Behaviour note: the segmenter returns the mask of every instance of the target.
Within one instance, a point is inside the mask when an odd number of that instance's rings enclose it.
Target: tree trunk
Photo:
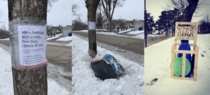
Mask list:
[[[19,53],[18,31],[18,29],[19,25],[44,26],[46,27],[47,13],[47,6],[48,0],[8,0],[9,20],[10,39],[12,66],[13,79],[14,91],[14,95],[47,95],[47,66],[46,64],[36,68],[30,69],[23,69],[16,66],[16,64],[20,64]]]
[[[109,32],[111,32],[111,18],[109,18]]]
[[[89,45],[89,55],[93,58],[95,57],[97,53],[97,49],[96,36],[96,31],[95,29],[91,29],[92,25],[90,28],[90,23],[94,23],[95,26],[96,14],[96,10],[100,0],[87,0],[87,1],[86,5],[87,3],[88,13],[88,21],[89,27],[88,31]],[[95,27],[94,25],[93,27]]]
[[[146,18],[146,0],[144,0],[144,11],[145,9],[144,15],[144,19],[145,19],[144,23],[145,27],[144,25],[145,29],[144,34],[145,38],[144,36],[145,43],[145,47],[147,47],[147,32],[146,28],[147,30],[146,21],[147,21]]]
[[[189,5],[187,7],[184,11],[183,14],[183,19],[180,21],[187,22],[191,22],[192,16],[193,18],[193,13],[194,13],[198,4],[198,1],[200,0],[188,0]]]
[[[14,95],[47,95],[47,65],[45,65],[42,67],[37,69],[25,70],[19,70],[12,67],[13,79],[14,91]]]

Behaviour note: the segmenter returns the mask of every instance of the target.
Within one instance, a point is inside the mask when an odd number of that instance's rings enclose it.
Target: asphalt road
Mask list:
[[[65,71],[67,72],[71,72],[72,68],[72,48],[70,47],[65,46],[53,45],[48,44],[47,46],[46,53],[46,54],[48,61],[49,62],[53,64],[61,67],[64,68]],[[1,40],[0,43],[5,45],[9,47],[10,47],[10,42],[7,40]]]
[[[117,47],[121,49],[123,49],[139,54],[144,55],[144,40],[142,39],[129,38],[116,36],[106,35],[100,34],[96,34],[96,37],[97,41],[111,45]],[[86,37],[88,37],[88,33],[86,32],[74,32],[73,30],[73,33]]]

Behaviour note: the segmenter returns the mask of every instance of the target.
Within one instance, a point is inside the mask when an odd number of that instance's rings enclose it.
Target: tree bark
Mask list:
[[[200,0],[188,0],[189,5],[187,7],[184,11],[183,14],[183,19],[180,21],[187,22],[191,22],[192,16],[193,18],[193,13],[194,13],[198,4],[198,1]]]
[[[28,70],[19,70],[17,69],[12,67],[13,79],[14,91],[14,95],[47,95],[47,65],[45,65],[41,68]]]
[[[48,0],[8,0],[9,20],[10,39],[11,53],[12,67],[13,79],[14,91],[14,95],[47,95],[47,66],[46,64],[36,68],[30,69],[24,69],[16,67],[16,64],[20,62],[19,59],[19,49],[18,34],[18,30],[17,30],[19,25],[37,25],[46,26],[47,14],[47,6]]]
[[[90,26],[88,31],[89,45],[89,55],[93,58],[95,57],[97,53],[97,49],[96,36],[96,31],[95,29],[91,29],[90,31]],[[96,10],[98,5],[100,1],[101,0],[87,0],[86,5],[87,3],[86,7],[87,5],[88,13],[88,23],[91,22],[96,22]]]

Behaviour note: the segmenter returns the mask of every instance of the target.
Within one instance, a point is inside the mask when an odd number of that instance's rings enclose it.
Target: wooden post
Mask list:
[[[45,49],[46,49],[45,45],[46,45],[46,32],[47,10],[47,6],[48,0],[8,0],[9,21],[10,40],[12,65],[13,82],[14,88],[14,95],[47,95],[47,67],[46,63],[47,63],[46,58]],[[31,52],[31,47],[30,49],[26,48],[20,46],[21,42],[20,38],[26,37],[24,33],[30,33],[32,34],[27,34],[28,40],[31,45],[31,41],[35,32],[38,33],[38,32],[42,34],[38,34],[40,35],[42,42],[39,43],[45,43],[45,44],[39,44],[40,48],[41,47],[43,56],[35,55],[37,56],[30,54],[32,53],[27,53],[28,55],[29,56],[24,56],[20,54],[26,54],[25,52]],[[39,27],[40,31],[31,32],[34,30],[30,27]],[[37,62],[38,59],[42,59],[46,62],[42,63]],[[19,30],[21,26],[23,30],[29,30],[24,32]],[[33,59],[32,58],[37,59],[35,60],[26,61],[26,60]],[[40,65],[31,65],[34,63],[38,63],[38,64]],[[41,39],[36,39],[37,41]],[[26,44],[28,43],[23,43]]]
[[[172,50],[171,55],[172,56],[171,59],[172,60],[171,65],[171,78],[175,77],[174,76],[174,46],[172,46]]]
[[[182,68],[182,79],[186,78],[185,77],[185,65],[186,61],[185,63],[186,59],[186,53],[183,53]]]
[[[194,81],[198,80],[197,79],[197,73],[198,61],[198,56],[199,48],[197,47],[193,47],[197,49],[194,50],[198,53],[195,54],[195,59],[194,64],[195,62],[194,67]]]

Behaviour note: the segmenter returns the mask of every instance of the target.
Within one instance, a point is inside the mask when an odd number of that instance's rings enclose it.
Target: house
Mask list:
[[[141,28],[143,31],[144,29],[144,21],[142,20],[137,20],[139,21],[134,21],[134,30],[139,30]]]
[[[72,26],[68,25],[66,26],[62,29],[62,36],[68,36],[68,34],[72,32]]]
[[[49,36],[53,36],[51,35],[55,36],[55,34],[63,32],[62,31],[62,27],[59,26],[59,27],[52,26],[48,25],[47,28],[47,35]]]
[[[132,21],[126,21],[125,24],[125,26],[129,28],[133,28],[134,26],[134,22]]]

